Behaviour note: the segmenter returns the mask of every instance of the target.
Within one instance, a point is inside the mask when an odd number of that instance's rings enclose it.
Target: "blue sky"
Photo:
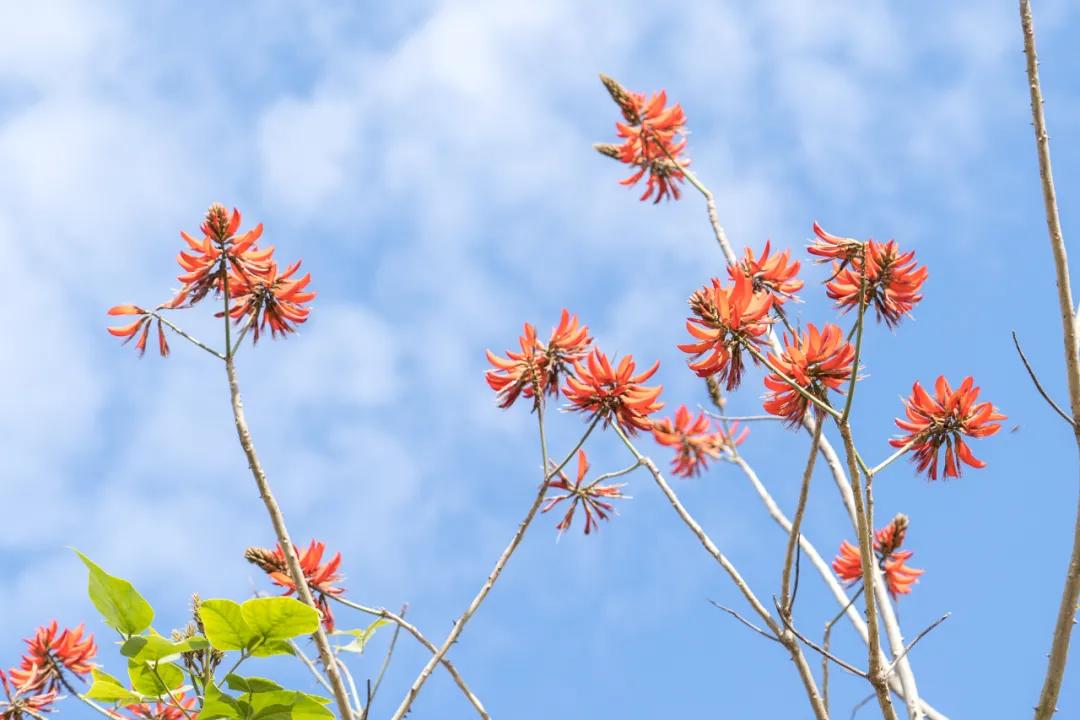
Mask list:
[[[693,166],[716,193],[720,216],[736,246],[804,246],[813,219],[839,234],[897,239],[931,269],[916,321],[868,332],[856,438],[869,458],[885,458],[893,420],[912,381],[971,374],[1010,419],[1005,432],[974,447],[990,467],[931,485],[900,462],[876,483],[878,518],[908,513],[913,564],[928,571],[898,609],[908,636],[948,611],[953,615],[910,655],[924,698],[954,717],[1017,717],[1035,704],[1066,563],[1077,488],[1077,460],[1068,431],[1035,394],[1010,346],[1014,328],[1050,391],[1064,397],[1056,300],[1038,186],[1014,3],[613,3],[95,3],[58,2],[0,5],[0,247],[6,270],[6,341],[0,349],[0,496],[7,511],[0,541],[0,666],[16,663],[23,638],[54,616],[71,625],[83,619],[108,640],[84,594],[85,572],[66,546],[75,546],[141,588],[159,610],[158,629],[183,625],[188,594],[241,597],[268,586],[241,557],[245,546],[272,544],[272,534],[234,438],[222,369],[180,341],[168,361],[137,357],[104,332],[108,305],[158,302],[174,284],[178,229],[194,230],[210,201],[238,206],[284,257],[302,257],[320,297],[299,336],[242,351],[240,374],[255,439],[298,542],[317,535],[342,552],[350,596],[369,605],[411,605],[410,618],[437,641],[472,596],[526,509],[539,475],[534,423],[523,407],[500,412],[483,380],[484,348],[511,348],[525,319],[547,330],[565,305],[580,314],[607,352],[659,360],[669,409],[706,400],[679,352],[687,294],[723,270],[699,197],[653,207],[614,182],[626,173],[589,146],[612,138],[616,113],[595,76],[601,70],[642,91],[665,87],[689,115]],[[574,531],[555,544],[554,517],[542,516],[451,657],[496,717],[807,717],[806,703],[786,655],[707,604],[708,597],[741,608],[735,589],[683,528],[646,475],[634,475],[620,516],[588,539]],[[674,483],[686,503],[764,598],[778,587],[783,538],[735,467],[719,464],[706,477]],[[1080,58],[1072,48],[1080,16],[1060,0],[1036,6],[1045,93],[1067,239],[1080,175]],[[790,513],[807,442],[775,426],[756,425],[743,452]],[[829,477],[818,472],[804,529],[824,555],[852,536]],[[435,673],[413,717],[467,718],[471,711],[442,673]],[[375,713],[389,712],[426,657],[404,637]],[[836,609],[814,576],[804,573],[796,619],[815,634]],[[807,268],[803,322],[830,319],[819,267]],[[588,445],[597,473],[627,464],[616,438],[605,434]],[[834,672],[833,707],[841,717],[867,693],[861,682]],[[1061,700],[1062,717],[1080,716],[1080,666],[1072,664]],[[554,447],[568,448],[583,427],[577,415],[552,417]],[[730,402],[736,414],[760,409],[757,373]],[[388,634],[352,666],[360,677],[375,674]],[[837,649],[860,663],[864,653],[846,626],[836,636]],[[217,326],[193,312],[184,326],[208,338]],[[641,446],[666,465],[668,453],[643,439]],[[366,623],[341,612],[341,626]]]

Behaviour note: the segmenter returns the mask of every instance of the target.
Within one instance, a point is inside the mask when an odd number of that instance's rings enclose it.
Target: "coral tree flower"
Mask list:
[[[266,274],[275,248],[259,249],[256,244],[264,231],[261,223],[251,230],[237,237],[242,215],[234,208],[230,214],[221,204],[215,204],[210,207],[201,229],[203,237],[197,240],[182,230],[180,234],[191,252],[179,252],[177,260],[183,271],[178,277],[182,287],[178,297],[188,297],[188,305],[194,305],[212,291],[216,294],[222,292],[224,279],[229,270],[248,276]]]
[[[326,563],[322,565],[322,559],[325,549],[325,543],[312,540],[302,555],[294,548],[309,589],[317,595],[316,603],[323,616],[323,623],[327,631],[333,631],[335,622],[329,603],[329,598],[343,594],[345,589],[334,585],[344,578],[338,571],[342,559],[339,551]],[[267,573],[273,583],[285,589],[283,595],[291,595],[298,590],[289,572],[285,555],[280,545],[273,549],[253,547],[245,550],[245,558],[262,569]]]
[[[808,246],[807,251],[820,259],[816,261],[822,263],[832,261],[838,261],[843,268],[854,259],[860,256],[862,252],[863,243],[852,238],[836,236],[825,231],[818,223],[813,222],[813,231],[818,239]]]
[[[66,670],[82,680],[94,666],[92,662],[97,650],[92,634],[83,638],[84,628],[82,624],[72,629],[59,630],[57,621],[53,620],[50,624],[39,627],[33,637],[25,640],[28,649],[19,666],[9,671],[10,682],[21,692],[45,690],[55,690],[62,685],[63,677],[62,672]]]
[[[653,423],[652,432],[655,439],[660,444],[675,448],[675,455],[672,461],[672,470],[673,474],[689,478],[697,475],[707,468],[708,459],[718,459],[725,448],[733,448],[744,441],[749,432],[749,428],[744,428],[739,432],[738,423],[733,423],[727,434],[720,428],[715,428],[709,417],[702,411],[695,419],[684,403],[679,407],[673,419],[664,418]]]
[[[914,251],[900,252],[894,239],[882,244],[870,239],[865,245],[863,253],[850,259],[847,268],[835,263],[833,279],[826,284],[826,293],[845,312],[859,307],[864,260],[866,269],[866,305],[874,307],[877,318],[891,328],[896,326],[922,298],[920,290],[928,275],[927,266],[918,266],[914,258]]]
[[[584,358],[587,354],[592,342],[587,326],[580,325],[577,316],[570,314],[567,309],[563,309],[561,315],[559,324],[553,329],[549,341],[543,348],[545,359],[546,382],[547,391],[553,395],[558,395],[561,376],[572,372],[574,363]]]
[[[1000,430],[1000,422],[1007,417],[989,402],[976,402],[980,389],[968,375],[954,391],[944,376],[939,376],[935,384],[935,392],[933,396],[926,392],[919,382],[915,382],[910,397],[904,400],[906,420],[896,419],[895,424],[909,434],[889,440],[893,447],[901,448],[912,442],[913,457],[918,472],[926,472],[930,481],[938,478],[938,462],[940,449],[945,446],[944,478],[960,478],[962,463],[975,468],[985,467],[985,463],[974,456],[962,437],[980,438],[991,436]]]
[[[513,404],[519,396],[539,399],[546,389],[549,394],[558,395],[561,376],[572,373],[574,363],[585,357],[592,342],[586,326],[580,324],[577,317],[564,308],[559,323],[552,331],[549,341],[545,344],[539,342],[534,325],[525,322],[523,333],[519,339],[520,352],[507,351],[506,358],[499,357],[490,350],[486,351],[487,360],[495,367],[484,374],[488,384],[497,394],[500,407],[505,408]]]
[[[161,702],[129,705],[125,709],[134,720],[183,720],[187,717],[196,718],[199,713],[195,710],[196,696],[184,693],[177,698],[179,705],[171,702]],[[125,717],[121,715],[117,717]]]
[[[593,528],[599,528],[598,520],[609,520],[611,515],[617,514],[614,505],[608,501],[618,499],[630,499],[621,492],[626,483],[616,484],[600,484],[599,479],[587,484],[583,484],[589,470],[589,464],[584,450],[578,450],[576,479],[572,484],[565,472],[560,470],[556,479],[549,483],[548,487],[568,491],[548,498],[540,512],[546,513],[565,500],[570,500],[570,505],[565,514],[556,527],[560,535],[571,526],[576,509],[580,504],[585,515],[584,534],[589,535]],[[550,461],[552,471],[556,466],[555,461]]]
[[[696,341],[678,345],[679,349],[695,357],[688,365],[699,377],[719,375],[719,379],[725,381],[727,390],[733,390],[739,385],[744,366],[743,353],[745,345],[765,346],[763,337],[767,332],[771,322],[767,315],[774,302],[774,296],[765,292],[755,292],[752,281],[744,273],[736,273],[732,287],[722,287],[718,279],[713,278],[711,284],[699,289],[690,297],[689,302],[693,316],[687,319],[686,328]]]
[[[771,243],[767,241],[760,256],[756,259],[751,248],[746,248],[744,258],[735,266],[728,266],[729,277],[734,280],[740,272],[752,280],[754,292],[768,292],[773,298],[774,305],[779,306],[789,299],[797,299],[794,294],[803,288],[804,282],[797,278],[800,262],[790,262],[790,250],[785,250],[781,253],[771,254]]]
[[[904,514],[898,514],[890,523],[875,533],[874,549],[879,569],[883,571],[888,589],[894,600],[898,595],[909,594],[912,586],[925,571],[909,567],[905,563],[913,554],[912,550],[904,551],[899,550],[905,538],[909,520]],[[859,548],[844,540],[837,555],[832,564],[832,568],[843,581],[857,582],[862,580],[861,555]]]
[[[840,327],[827,323],[820,331],[812,324],[807,324],[808,332],[795,337],[785,334],[785,351],[779,358],[770,352],[768,357],[770,365],[781,372],[810,394],[824,402],[827,398],[827,389],[839,390],[852,376],[855,351],[854,346],[846,341]],[[765,412],[784,418],[791,425],[801,422],[810,401],[776,373],[774,372],[765,377],[764,382],[769,392],[764,403]]]
[[[306,290],[311,280],[310,272],[299,278],[293,279],[302,262],[298,260],[279,275],[277,263],[271,261],[263,275],[236,269],[229,273],[230,296],[235,300],[229,311],[229,315],[237,324],[246,323],[251,327],[253,342],[257,342],[262,332],[269,326],[272,337],[283,336],[295,332],[295,325],[304,323],[310,314],[310,308],[304,306],[316,297],[316,293]]]
[[[296,278],[301,262],[290,264],[282,274],[273,260],[274,247],[258,247],[263,230],[262,224],[238,235],[241,217],[238,210],[227,211],[221,204],[214,204],[209,209],[201,226],[202,236],[199,240],[182,230],[180,234],[188,248],[176,256],[182,273],[177,277],[182,286],[170,300],[149,311],[135,305],[118,305],[110,308],[109,315],[134,315],[138,318],[130,324],[109,327],[107,331],[127,342],[136,339],[135,345],[141,355],[145,352],[151,324],[156,318],[159,353],[168,356],[169,348],[159,311],[193,306],[209,295],[221,296],[229,285],[230,306],[226,312],[238,323],[249,321],[255,343],[268,326],[273,337],[295,333],[295,326],[306,321],[311,309],[305,306],[317,295],[306,288],[311,280],[310,274]]]
[[[56,690],[44,691],[40,689],[36,690],[14,686],[4,672],[0,669],[0,687],[3,688],[6,700],[0,702],[0,720],[23,720],[40,717],[42,713],[51,712],[53,704],[59,696]]]
[[[668,197],[679,198],[681,192],[677,184],[685,180],[684,170],[691,162],[679,156],[686,148],[685,113],[679,104],[668,107],[666,93],[662,90],[646,99],[645,95],[628,91],[612,78],[601,74],[601,80],[622,112],[626,123],[616,122],[617,135],[623,140],[621,145],[598,144],[596,150],[637,169],[634,173],[619,182],[624,186],[633,186],[647,174],[646,188],[639,200],[647,200],[655,195],[654,204]]]
[[[512,405],[522,395],[527,398],[537,398],[537,403],[547,383],[546,360],[542,345],[537,340],[535,327],[525,322],[523,333],[519,338],[520,352],[508,351],[505,358],[496,355],[490,350],[486,351],[487,360],[495,367],[485,373],[485,378],[490,387],[496,392],[500,407],[506,408]]]
[[[574,362],[574,374],[568,376],[563,391],[573,410],[589,413],[595,418],[602,418],[606,428],[613,418],[620,428],[632,435],[639,430],[650,430],[652,422],[647,416],[663,408],[664,403],[657,401],[663,386],[647,387],[642,384],[656,373],[660,361],[655,362],[648,370],[634,375],[636,365],[631,355],[624,356],[617,366],[613,367],[604,353],[597,348],[588,355],[586,365]]]
[[[130,324],[119,326],[111,326],[106,329],[113,336],[124,338],[124,345],[138,336],[135,346],[141,357],[145,352],[151,324],[153,324],[154,318],[152,314],[138,306],[127,304],[114,306],[108,310],[108,314],[113,316],[126,315],[135,315],[139,318]],[[157,318],[156,324],[159,354],[163,357],[168,357],[170,350],[161,319]]]

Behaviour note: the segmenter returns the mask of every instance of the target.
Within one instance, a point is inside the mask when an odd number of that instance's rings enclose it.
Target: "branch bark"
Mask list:
[[[1061,226],[1053,177],[1048,135],[1043,107],[1043,100],[1039,75],[1032,13],[1030,0],[1021,0],[1019,4],[1034,132],[1046,221],[1055,270],[1063,335],[1064,352],[1071,413],[1077,445],[1080,450],[1080,359],[1078,355],[1077,332],[1067,254]],[[1080,598],[1080,496],[1074,530],[1073,545],[1052,640],[1044,683],[1035,710],[1036,720],[1049,720],[1056,711],[1068,655],[1077,603]]]
[[[274,530],[277,540],[285,556],[289,574],[301,601],[318,612],[318,608],[312,595],[287,529],[283,514],[271,490],[267,477],[256,452],[244,412],[232,350],[229,308],[230,299],[227,273],[223,273],[224,318],[226,353],[224,357],[232,410],[237,435]],[[321,621],[313,635],[321,662],[333,692],[342,720],[351,720],[353,716],[348,695]]]

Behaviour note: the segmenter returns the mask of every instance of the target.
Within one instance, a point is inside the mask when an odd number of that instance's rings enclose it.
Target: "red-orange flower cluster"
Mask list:
[[[40,689],[35,690],[14,686],[4,672],[0,669],[0,685],[3,689],[6,700],[0,702],[0,720],[27,720],[27,718],[40,718],[42,713],[51,712],[53,704],[58,697],[58,692],[54,690],[45,691]]]
[[[817,262],[822,263],[836,260],[843,267],[861,255],[863,244],[855,239],[837,236],[828,233],[815,221],[813,225],[813,230],[818,239],[808,246],[807,252],[820,258]]]
[[[870,239],[864,246],[863,253],[849,259],[847,267],[834,263],[834,278],[826,284],[826,294],[837,302],[837,307],[846,311],[859,306],[864,258],[866,270],[866,285],[865,304],[874,307],[878,320],[893,328],[922,298],[920,290],[928,275],[927,266],[917,266],[913,250],[901,254],[894,239],[882,244]]]
[[[574,373],[568,376],[563,390],[573,409],[603,419],[605,427],[613,420],[628,434],[636,434],[637,430],[650,430],[652,422],[647,416],[663,408],[663,403],[658,401],[663,386],[647,387],[642,384],[656,372],[659,366],[658,360],[647,371],[634,375],[636,364],[631,355],[627,355],[613,368],[606,355],[597,348],[589,354],[585,366],[578,362],[574,362]]]
[[[771,242],[767,241],[760,256],[756,259],[751,248],[746,248],[744,258],[735,266],[728,266],[729,277],[734,280],[740,272],[752,280],[754,292],[767,292],[772,296],[774,305],[780,306],[789,299],[795,298],[794,294],[804,287],[804,282],[796,277],[800,268],[800,262],[790,262],[790,250],[785,250],[781,253],[771,254]]]
[[[838,391],[852,376],[855,351],[854,346],[846,341],[840,327],[827,323],[820,332],[813,324],[807,324],[808,332],[795,337],[785,334],[785,352],[779,357],[771,353],[768,357],[771,367],[778,370],[808,393],[824,401],[829,389]],[[790,425],[801,422],[810,401],[774,371],[763,380],[769,392],[764,403],[765,412],[784,418]]]
[[[234,208],[231,214],[220,204],[215,204],[210,207],[205,221],[201,226],[204,238],[197,240],[183,230],[180,234],[191,252],[181,251],[176,258],[183,271],[177,278],[183,284],[177,298],[186,297],[189,305],[194,305],[211,292],[222,293],[226,275],[229,270],[245,275],[258,275],[267,273],[274,248],[259,249],[256,245],[263,232],[262,223],[238,237],[236,236],[241,220],[240,212]]]
[[[764,347],[764,336],[768,331],[770,322],[768,314],[776,296],[766,292],[755,292],[752,281],[743,273],[736,273],[732,287],[722,287],[718,279],[713,278],[710,286],[703,287],[690,297],[689,304],[694,315],[686,320],[686,329],[698,342],[677,345],[679,349],[695,357],[688,365],[698,376],[705,377],[719,374],[719,379],[725,381],[727,390],[733,390],[739,385],[744,366],[743,353],[746,344]]]
[[[333,614],[329,605],[329,597],[338,596],[345,592],[345,588],[334,586],[344,578],[338,571],[342,560],[340,552],[336,553],[327,563],[322,564],[322,559],[325,549],[325,543],[312,540],[302,556],[294,546],[293,551],[297,555],[309,589],[317,595],[316,604],[322,614],[323,623],[327,631],[333,631],[335,623]],[[283,595],[291,595],[298,590],[289,573],[285,554],[279,544],[273,549],[252,547],[245,550],[245,558],[265,571],[273,583],[285,589]]]
[[[884,573],[887,587],[893,598],[911,592],[911,587],[925,571],[906,566],[906,561],[913,555],[913,551],[899,551],[905,537],[909,521],[905,515],[899,513],[890,523],[875,533],[874,548],[879,569]],[[856,582],[862,580],[861,555],[859,548],[844,540],[837,555],[832,564],[832,568],[842,580]]]
[[[237,324],[247,323],[251,329],[253,342],[257,342],[262,332],[269,326],[272,338],[295,332],[295,325],[305,322],[310,313],[310,308],[304,306],[316,297],[316,293],[305,290],[311,279],[310,272],[297,279],[293,279],[301,264],[298,260],[279,275],[277,263],[271,260],[265,273],[261,274],[232,270],[229,274],[229,290],[234,303],[228,312]]]
[[[928,395],[919,382],[915,382],[910,397],[904,401],[907,420],[895,419],[896,425],[909,434],[889,440],[891,446],[899,448],[911,443],[918,472],[927,472],[930,480],[937,480],[939,451],[945,445],[944,477],[958,478],[961,474],[961,463],[977,468],[985,467],[985,463],[974,456],[962,436],[976,438],[987,437],[998,432],[1006,416],[989,402],[976,402],[980,389],[968,375],[954,391],[944,376],[939,376],[935,384],[935,396]]]
[[[298,260],[279,275],[273,247],[261,248],[257,244],[263,233],[262,224],[237,236],[241,220],[240,212],[234,208],[231,213],[218,203],[210,207],[201,226],[202,238],[198,239],[181,230],[181,236],[188,248],[176,256],[182,272],[178,277],[182,287],[170,300],[150,310],[129,304],[113,306],[109,311],[109,315],[135,315],[139,318],[129,325],[109,327],[108,331],[115,336],[125,338],[125,343],[137,337],[136,346],[141,355],[145,352],[151,323],[156,319],[159,353],[166,357],[169,351],[160,311],[193,306],[211,294],[219,296],[228,290],[230,304],[227,314],[238,323],[249,322],[254,342],[268,326],[273,337],[295,332],[295,325],[305,322],[311,311],[306,306],[316,295],[307,289],[311,275],[293,279],[301,264]],[[221,317],[226,313],[223,309],[217,316]]]
[[[8,674],[11,682],[19,692],[30,692],[55,690],[62,685],[62,674],[65,670],[82,679],[91,671],[97,648],[92,635],[83,638],[84,628],[82,624],[73,629],[59,630],[57,621],[53,620],[50,624],[39,627],[33,637],[25,640],[28,648],[18,668],[11,669]]]
[[[560,470],[556,479],[549,483],[549,487],[568,491],[548,498],[540,512],[546,513],[565,500],[570,500],[570,506],[556,528],[560,535],[571,526],[575,511],[580,504],[585,514],[584,534],[588,535],[594,527],[598,528],[598,520],[607,520],[616,512],[614,506],[609,500],[626,499],[621,490],[626,484],[600,484],[599,480],[582,485],[589,469],[589,464],[584,450],[578,450],[576,480],[572,483],[564,472]],[[555,469],[555,463],[551,460],[551,470]]]
[[[544,391],[554,395],[558,393],[561,376],[572,372],[574,364],[585,356],[592,341],[586,326],[579,324],[577,317],[564,308],[558,325],[554,328],[546,345],[538,340],[534,326],[525,322],[523,334],[519,339],[520,352],[507,351],[505,359],[487,350],[487,359],[495,367],[486,373],[485,377],[490,387],[497,393],[500,407],[505,408],[513,404],[519,396],[539,400]]]
[[[689,159],[680,157],[686,146],[685,131],[686,117],[679,103],[667,108],[666,93],[662,90],[648,98],[643,94],[628,91],[611,78],[602,75],[601,79],[622,111],[627,123],[616,122],[617,135],[624,141],[619,146],[600,145],[597,149],[637,169],[632,175],[619,182],[624,185],[633,186],[648,173],[646,188],[639,200],[645,201],[655,194],[654,204],[667,197],[680,198],[679,184],[686,178],[683,169],[690,165]]]
[[[126,315],[135,315],[139,318],[130,324],[122,326],[110,326],[106,330],[114,336],[124,338],[124,345],[138,336],[135,346],[141,357],[145,352],[150,329],[154,319],[154,314],[136,305],[127,304],[110,307],[108,314],[113,316]],[[170,351],[161,318],[159,316],[156,321],[159,353],[163,357],[167,357]]]
[[[664,418],[654,422],[652,429],[655,440],[663,445],[675,448],[675,455],[672,461],[672,473],[684,477],[691,477],[697,475],[707,467],[708,460],[719,458],[724,448],[732,448],[742,443],[749,432],[749,428],[743,428],[740,433],[737,421],[733,423],[727,433],[721,428],[715,427],[707,415],[702,411],[695,419],[685,405],[680,405],[673,419]]]

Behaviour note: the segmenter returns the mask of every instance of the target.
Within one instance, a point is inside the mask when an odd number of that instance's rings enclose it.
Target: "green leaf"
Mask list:
[[[234,698],[224,693],[215,685],[211,682],[206,689],[203,704],[199,711],[199,717],[203,720],[214,720],[219,717],[229,720],[239,720],[246,715],[241,708],[241,704]]]
[[[170,641],[151,629],[149,635],[131,637],[121,645],[121,654],[137,662],[150,662],[169,661],[174,659],[182,653],[205,648],[209,645],[205,638],[196,636],[177,642]]]
[[[320,702],[321,698],[294,691],[281,690],[255,694],[251,696],[251,706],[255,713],[252,720],[323,720],[334,717],[333,713]]]
[[[159,698],[167,693],[180,687],[184,681],[184,672],[180,667],[172,663],[159,664],[155,667],[149,663],[139,663],[130,660],[128,668],[133,689],[144,695]]]
[[[258,677],[244,677],[233,674],[228,674],[225,679],[226,685],[233,690],[244,693],[256,693],[278,691],[285,690],[282,686],[271,680]]]
[[[255,657],[267,657],[279,655],[295,655],[294,651],[287,641],[281,640],[274,640],[256,644],[251,651],[251,655]]]
[[[106,624],[127,636],[135,635],[148,628],[154,617],[154,612],[151,606],[134,588],[130,582],[110,575],[79,551],[74,550],[89,570],[88,593],[93,604],[102,615]]]
[[[93,680],[90,689],[83,695],[88,698],[108,703],[131,704],[142,702],[143,698],[129,690],[116,678],[95,668],[91,670]]]
[[[345,645],[339,646],[338,650],[360,653],[364,651],[366,644],[371,638],[376,630],[380,627],[390,624],[390,621],[383,619],[376,619],[366,629],[337,630],[333,633],[336,635],[350,635],[354,637],[353,641]]]
[[[218,650],[242,650],[247,649],[260,638],[245,619],[240,605],[228,599],[209,599],[201,602],[198,612],[208,640],[211,646]]]
[[[286,597],[253,598],[246,601],[240,606],[244,619],[254,632],[267,642],[286,640],[300,636],[312,634],[317,630],[320,619],[316,610],[293,598]]]

